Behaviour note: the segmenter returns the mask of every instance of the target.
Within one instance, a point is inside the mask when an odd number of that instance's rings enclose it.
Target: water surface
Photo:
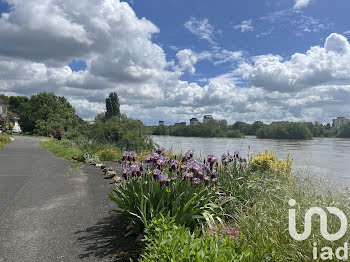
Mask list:
[[[159,145],[176,152],[185,152],[189,150],[193,150],[197,156],[206,156],[211,153],[220,158],[223,153],[239,151],[242,156],[248,156],[249,152],[255,152],[262,151],[266,148],[276,153],[279,158],[284,158],[290,151],[294,160],[293,166],[297,168],[309,169],[314,173],[321,176],[325,176],[333,180],[338,184],[343,185],[350,186],[350,139],[334,138],[315,138],[312,140],[286,140],[264,139],[258,139],[253,136],[248,136],[244,138],[209,138],[187,137],[159,136],[152,136],[153,140]]]

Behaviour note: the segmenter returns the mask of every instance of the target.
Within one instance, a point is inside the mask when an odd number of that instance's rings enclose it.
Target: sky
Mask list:
[[[337,116],[350,117],[350,43],[350,21],[348,17],[350,0],[223,0],[219,1],[199,0],[31,0],[0,0],[0,94],[29,96],[44,91],[66,97],[81,118],[91,119],[105,110],[105,99],[111,91],[119,95],[122,112],[147,124],[156,124],[162,119],[167,125],[197,117],[200,121],[205,114],[212,114],[215,119],[225,119],[230,123],[237,121],[253,122],[258,120],[266,122],[279,121],[316,121],[327,123]]]

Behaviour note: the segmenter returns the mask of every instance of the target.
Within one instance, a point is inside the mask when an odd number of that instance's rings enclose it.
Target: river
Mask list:
[[[312,140],[286,140],[264,139],[258,139],[254,136],[247,136],[244,138],[210,138],[188,137],[158,136],[152,136],[153,140],[159,145],[176,152],[185,152],[189,150],[193,150],[196,156],[206,157],[209,153],[221,158],[222,153],[239,151],[241,156],[247,157],[250,151],[255,153],[262,151],[266,148],[270,151],[276,152],[278,158],[285,158],[288,152],[291,152],[291,155],[294,159],[293,166],[298,169],[303,169],[313,173],[330,179],[339,185],[350,186],[350,139],[332,138],[315,138]]]

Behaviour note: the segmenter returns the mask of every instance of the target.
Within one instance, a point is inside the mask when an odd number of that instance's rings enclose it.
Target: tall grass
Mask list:
[[[295,199],[297,203],[295,207],[297,214],[296,220],[298,233],[303,232],[304,228],[304,218],[306,210],[312,207],[320,207],[326,210],[325,207],[330,206],[336,207],[343,211],[348,218],[350,218],[349,195],[349,191],[340,189],[323,179],[312,175],[303,171],[299,171],[292,176],[289,180],[277,178],[268,178],[256,180],[252,180],[249,186],[254,193],[241,210],[235,221],[240,227],[247,240],[247,244],[252,252],[255,261],[315,261],[312,256],[313,248],[313,243],[317,242],[318,254],[320,254],[320,249],[325,246],[332,247],[334,252],[337,247],[344,246],[344,242],[349,241],[350,237],[349,230],[344,237],[339,240],[332,242],[325,240],[320,233],[320,225],[318,216],[313,216],[312,225],[312,233],[309,238],[303,241],[296,241],[290,235],[288,229],[289,221],[288,219],[289,199]],[[336,233],[340,227],[340,220],[334,215],[328,214],[328,233]]]

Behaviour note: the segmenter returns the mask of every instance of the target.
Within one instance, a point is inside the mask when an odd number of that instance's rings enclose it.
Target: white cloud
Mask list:
[[[315,46],[310,48],[305,54],[297,53],[291,56],[291,60],[283,61],[282,57],[271,55],[266,55],[255,58],[254,65],[250,76],[252,85],[262,87],[267,90],[278,90],[284,92],[294,92],[302,89],[330,83],[341,83],[346,84],[350,83],[350,65],[348,62],[350,58],[350,48],[347,39],[341,35],[333,33],[326,40],[324,47]]]
[[[350,34],[350,30],[343,32],[344,35]]]
[[[188,21],[184,24],[185,28],[189,30],[192,33],[201,39],[207,40],[210,44],[216,45],[216,43],[214,40],[214,27],[209,23],[208,19],[198,19],[194,17],[191,17],[189,21]]]
[[[350,99],[350,57],[349,44],[344,36],[333,34],[328,37],[324,47],[313,47],[304,54],[294,54],[288,62],[275,55],[266,55],[247,60],[245,52],[228,50],[215,46],[209,51],[197,52],[187,49],[177,52],[178,65],[173,61],[167,61],[164,51],[160,46],[152,42],[152,35],[159,33],[159,28],[144,18],[140,19],[126,2],[115,0],[84,0],[78,1],[44,0],[32,0],[30,5],[24,0],[11,1],[13,8],[9,14],[3,14],[0,20],[0,32],[4,37],[0,37],[0,92],[13,95],[30,95],[43,91],[53,92],[66,96],[81,117],[92,118],[104,109],[104,100],[110,92],[117,92],[120,98],[121,108],[124,113],[149,123],[154,123],[163,118],[171,122],[189,119],[191,116],[211,113],[218,117],[224,117],[230,122],[238,120],[251,121],[257,120],[270,121],[285,119],[310,119],[324,121],[342,112],[346,112]],[[212,77],[202,87],[198,84],[180,80],[184,70],[195,73],[195,64],[202,60],[208,60],[215,65],[226,63],[231,71]],[[188,26],[197,36],[210,42],[214,42],[213,28],[207,21],[192,18]],[[73,72],[67,65],[74,57],[86,60],[88,68],[84,71]],[[238,87],[243,81],[250,82],[252,86]],[[42,19],[34,16],[36,6]]]
[[[299,10],[300,9],[308,6],[311,1],[312,0],[295,0],[295,3],[293,7],[295,10]]]
[[[179,61],[180,66],[182,70],[187,70],[192,74],[196,73],[195,72],[195,67],[193,66],[197,63],[198,59],[191,50],[187,49],[186,49],[179,51],[176,55],[176,56]]]
[[[248,20],[246,20],[242,21],[242,23],[233,27],[236,29],[238,29],[242,32],[246,32],[255,30],[254,29],[254,27],[252,25],[252,19]]]

